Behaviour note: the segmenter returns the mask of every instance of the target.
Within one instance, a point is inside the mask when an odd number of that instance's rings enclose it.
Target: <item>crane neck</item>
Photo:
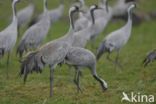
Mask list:
[[[70,25],[70,29],[74,30],[75,28],[74,23],[73,14],[74,12],[73,11],[69,13]]]
[[[92,21],[92,25],[96,24],[95,23],[94,10],[96,9],[94,9],[90,11]]]
[[[43,8],[44,6],[44,12],[47,12],[48,11],[47,6],[47,0],[44,0],[43,6],[44,4]]]
[[[16,2],[13,1],[12,5],[13,15],[13,21],[17,20],[16,13]]]
[[[125,29],[127,33],[127,37],[129,37],[131,35],[132,25],[132,10],[129,10],[128,13],[128,19],[127,23],[124,28],[125,28]]]
[[[73,36],[74,30],[74,24],[73,15],[74,11],[69,11],[69,15],[70,25],[69,29],[66,35],[61,38],[65,39],[68,43],[72,43],[73,42],[74,34]]]
[[[132,23],[132,9],[131,9],[129,10],[128,11],[128,20],[127,25],[129,26],[130,25],[131,27]]]
[[[128,19],[131,20],[132,20],[132,9],[128,10]]]

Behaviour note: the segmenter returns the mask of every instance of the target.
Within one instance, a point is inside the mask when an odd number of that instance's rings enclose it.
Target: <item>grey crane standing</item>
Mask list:
[[[96,68],[96,58],[94,54],[90,51],[86,49],[78,47],[71,47],[69,50],[69,51],[66,57],[65,58],[65,63],[71,66],[75,66],[74,67],[76,70],[74,81],[77,86],[78,93],[80,91],[82,91],[80,87],[79,81],[81,69],[83,67],[89,68],[93,77],[99,82],[101,86],[103,91],[107,90],[108,86],[106,82],[97,75]]]
[[[2,31],[0,33],[0,57],[3,57],[6,52],[8,54],[7,63],[7,79],[8,77],[8,69],[10,57],[10,53],[13,49],[15,45],[17,37],[18,32],[17,29],[18,21],[16,15],[16,3],[20,1],[21,0],[13,0],[12,3],[13,16],[12,23],[6,28]]]
[[[128,8],[128,21],[125,26],[122,27],[122,28],[115,31],[106,36],[106,39],[105,37],[102,43],[101,43],[97,51],[97,60],[101,59],[99,58],[104,54],[102,53],[108,52],[107,60],[108,59],[110,61],[112,61],[109,56],[111,55],[109,54],[113,51],[117,51],[117,56],[115,61],[115,65],[117,65],[121,67],[121,66],[118,61],[119,53],[121,49],[128,41],[131,35],[132,23],[132,19],[131,15],[132,17],[131,13],[132,15],[132,9],[137,5],[133,4]]]
[[[24,34],[18,46],[17,51],[17,55],[18,53],[21,58],[23,54],[26,50],[27,52],[27,49],[34,49],[38,47],[39,47],[43,40],[46,36],[48,33],[50,26],[50,22],[49,13],[47,9],[47,0],[44,0],[44,17],[39,21],[35,24],[30,27]]]
[[[73,38],[74,27],[73,18],[73,14],[79,10],[79,8],[75,6],[73,7],[71,7],[69,11],[70,21],[70,27],[68,33],[64,36],[53,41],[49,42],[34,52],[29,53],[26,58],[22,61],[21,70],[21,75],[24,75],[24,82],[25,82],[28,75],[30,73],[34,71],[39,72],[41,72],[43,68],[45,65],[49,65],[50,69],[50,96],[54,95],[53,94],[53,72],[57,64],[61,63],[64,59],[67,54],[69,49],[71,46]]]

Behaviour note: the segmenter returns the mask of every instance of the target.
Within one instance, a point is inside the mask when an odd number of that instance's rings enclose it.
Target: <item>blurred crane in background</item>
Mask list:
[[[59,21],[62,16],[63,16],[64,10],[64,0],[60,0],[60,4],[57,8],[50,10],[48,10],[50,18],[51,24],[58,21],[58,19]],[[44,18],[44,13],[42,13],[37,17],[36,17],[29,23],[29,27],[36,23],[37,22],[41,19]]]
[[[20,1],[21,0],[13,0],[12,2],[12,6],[13,16],[11,24],[6,28],[2,31],[0,33],[0,57],[2,58],[4,55],[5,54],[7,53],[8,54],[7,63],[7,71],[6,69],[7,75],[7,79],[8,77],[8,69],[10,58],[10,54],[14,47],[15,46],[17,37],[18,31],[17,32],[18,22],[16,12],[16,3]]]
[[[35,7],[33,0],[29,0],[30,4],[26,7],[17,12],[18,23],[18,27],[20,27],[24,25],[28,24],[28,23],[31,19],[34,13]]]
[[[18,53],[21,58],[23,54],[26,51],[28,51],[28,49],[35,49],[40,46],[40,45],[45,37],[47,36],[50,26],[50,22],[49,11],[47,9],[47,0],[44,0],[44,12],[43,16],[37,23],[33,25],[27,30],[26,31],[23,36],[22,39],[21,39],[17,49],[17,55]]]

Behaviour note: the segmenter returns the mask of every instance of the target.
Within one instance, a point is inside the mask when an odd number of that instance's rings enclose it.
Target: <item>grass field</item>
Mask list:
[[[54,96],[51,98],[49,98],[49,71],[48,67],[44,69],[42,74],[35,74],[30,75],[25,86],[23,83],[23,81],[18,75],[20,65],[16,56],[16,46],[11,56],[11,62],[9,68],[9,80],[6,79],[6,56],[0,60],[0,104],[121,104],[122,92],[126,92],[130,95],[130,92],[134,92],[143,94],[152,95],[151,94],[156,96],[156,63],[152,63],[146,68],[142,68],[142,62],[145,56],[148,51],[154,49],[156,44],[155,37],[156,39],[156,21],[147,21],[138,26],[134,26],[133,29],[132,35],[128,43],[122,50],[120,56],[120,60],[122,63],[124,68],[121,73],[117,72],[112,64],[106,60],[105,55],[97,64],[97,71],[100,76],[107,81],[109,87],[107,91],[103,93],[99,85],[92,77],[88,69],[83,70],[83,76],[80,81],[84,93],[77,93],[76,87],[73,82],[74,70],[70,71],[67,66],[63,65],[62,69],[58,67],[55,71],[54,88]],[[50,30],[45,42],[50,41],[64,35],[67,31],[69,26],[67,19],[63,19],[58,22],[54,24]],[[0,30],[3,30],[9,23],[8,21],[12,13],[11,8],[11,0],[0,0]],[[99,43],[107,34],[124,25],[125,23],[121,21],[113,23],[110,23],[104,32],[100,36],[97,40],[96,45],[98,47]],[[145,11],[147,12],[155,9],[156,4],[156,0],[140,0],[140,4],[138,6],[139,10]],[[58,0],[48,0],[49,9],[57,7],[58,3]],[[42,0],[35,0],[38,12],[42,12]],[[65,0],[66,7],[65,17],[67,17],[67,11],[71,0]],[[22,2],[18,4],[18,10],[29,3],[27,2]],[[91,5],[95,0],[88,0]],[[26,29],[21,29],[22,34]],[[92,50],[89,45],[86,47]],[[114,59],[115,54],[114,52],[113,57]],[[144,104],[150,104],[148,103],[141,103]],[[130,104],[128,103],[122,103],[125,104]]]

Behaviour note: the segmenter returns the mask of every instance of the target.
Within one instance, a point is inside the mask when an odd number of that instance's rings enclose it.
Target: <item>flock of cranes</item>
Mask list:
[[[132,10],[136,7],[135,0],[120,0],[112,7],[108,5],[108,0],[101,0],[98,5],[92,5],[90,8],[86,5],[84,0],[79,0],[72,5],[69,10],[69,14],[70,26],[68,32],[63,36],[55,40],[53,40],[43,45],[42,44],[43,40],[47,37],[49,29],[53,23],[59,20],[63,16],[64,10],[64,0],[60,0],[60,4],[57,9],[49,10],[47,8],[47,0],[43,0],[43,11],[30,26],[25,32],[18,44],[17,50],[17,54],[22,58],[23,54],[27,53],[25,57],[21,60],[21,66],[20,75],[23,76],[25,82],[29,74],[33,72],[41,73],[45,66],[49,66],[50,70],[50,96],[54,95],[53,94],[53,90],[54,70],[58,64],[66,64],[70,66],[73,66],[75,70],[75,74],[74,81],[77,87],[77,91],[81,91],[80,83],[79,82],[81,69],[85,67],[89,69],[93,77],[101,86],[103,91],[107,90],[108,86],[105,80],[99,77],[96,71],[97,62],[104,53],[108,53],[107,59],[112,62],[117,66],[122,67],[118,60],[120,51],[123,46],[127,43],[131,35],[132,25]],[[35,10],[35,5],[33,1],[34,0],[30,0],[30,4],[28,6],[16,13],[16,5],[18,2],[22,2],[22,0],[12,0],[12,4],[13,16],[11,24],[7,28],[0,32],[0,54],[1,58],[6,54],[8,54],[7,67],[7,78],[8,74],[9,57],[15,46],[18,35],[18,29],[27,24],[28,25],[31,20]],[[104,31],[113,16],[126,15],[124,14],[128,14],[127,23],[119,29],[114,31],[106,36],[101,43],[97,51],[96,55],[85,47],[89,41],[95,42],[96,37]],[[145,66],[150,62],[156,59],[156,53],[154,49],[154,52],[149,53],[147,57],[144,61]],[[114,51],[118,52],[115,61],[110,58],[110,54]],[[77,13],[79,14],[76,20],[74,18]]]

